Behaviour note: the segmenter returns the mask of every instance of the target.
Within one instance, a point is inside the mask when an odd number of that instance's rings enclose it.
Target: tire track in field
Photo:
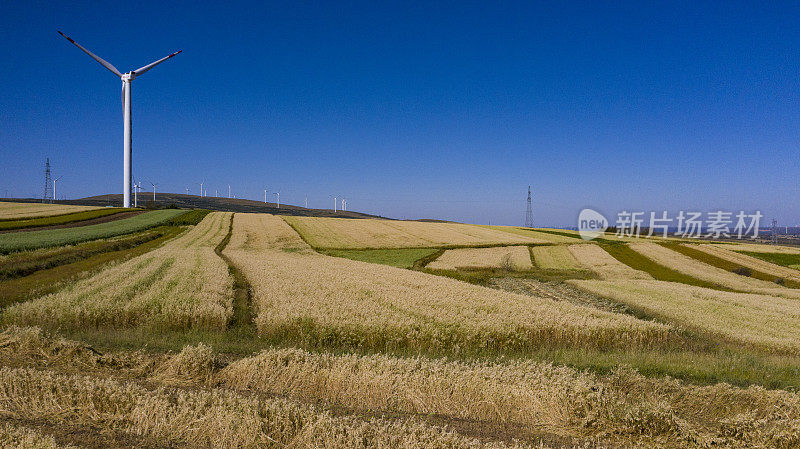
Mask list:
[[[215,253],[225,261],[228,266],[229,272],[234,279],[234,283],[233,314],[228,325],[229,330],[236,330],[247,335],[256,335],[256,329],[252,305],[252,289],[250,284],[244,275],[233,262],[223,251],[230,241],[232,235],[235,212],[231,217],[228,233],[226,236],[215,249]]]

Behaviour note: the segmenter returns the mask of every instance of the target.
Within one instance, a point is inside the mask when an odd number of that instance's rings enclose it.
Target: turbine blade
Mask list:
[[[122,75],[118,69],[108,62],[99,57],[88,50],[60,31],[57,32],[68,40],[102,65],[116,75],[121,77]]]
[[[169,59],[182,52],[182,50],[180,50],[167,56],[152,63],[142,67],[134,71],[135,76],[139,76],[159,64],[168,59]]]

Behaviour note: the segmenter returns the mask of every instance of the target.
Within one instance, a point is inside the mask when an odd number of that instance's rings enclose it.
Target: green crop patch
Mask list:
[[[116,214],[131,210],[123,208],[104,208],[59,215],[30,218],[15,220],[6,220],[0,221],[0,230],[8,230],[32,228],[65,224],[99,218]]]
[[[92,225],[78,227],[0,234],[0,255],[18,251],[52,247],[78,243],[128,234],[159,226],[170,220],[187,212],[183,210],[160,210],[140,214],[130,218]]]
[[[357,250],[328,250],[322,251],[322,253],[331,256],[366,262],[386,265],[403,268],[412,268],[417,261],[439,251],[437,248],[406,248],[402,249],[379,249]]]

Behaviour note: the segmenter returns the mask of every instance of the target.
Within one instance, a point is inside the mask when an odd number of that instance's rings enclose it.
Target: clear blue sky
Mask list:
[[[0,195],[41,196],[44,158],[49,155],[56,175],[65,175],[58,189],[69,198],[122,191],[122,123],[119,80],[56,33],[58,29],[126,72],[180,49],[184,52],[133,82],[134,176],[159,183],[158,190],[197,192],[204,178],[210,193],[231,184],[236,195],[261,200],[264,188],[280,189],[282,201],[301,205],[306,194],[312,207],[332,207],[331,195],[347,196],[351,209],[401,218],[432,217],[482,223],[523,224],[526,188],[533,186],[535,220],[538,225],[574,225],[578,210],[588,205],[612,215],[621,209],[666,210],[759,209],[787,224],[800,223],[800,85],[800,6],[786,2],[662,2],[650,7],[641,2],[532,3],[490,2],[317,2],[90,2],[9,1],[0,3]]]

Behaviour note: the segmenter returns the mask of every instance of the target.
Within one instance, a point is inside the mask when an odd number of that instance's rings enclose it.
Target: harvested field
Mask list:
[[[0,254],[5,254],[16,251],[31,250],[79,243],[92,240],[107,238],[140,231],[161,225],[171,219],[187,212],[186,211],[169,209],[149,212],[137,215],[133,217],[99,224],[63,229],[33,230],[31,231],[0,234]]]
[[[73,327],[123,327],[139,325],[170,328],[198,328],[224,329],[232,313],[232,280],[228,273],[227,265],[213,250],[228,235],[231,213],[215,213],[209,215],[196,227],[160,248],[105,270],[89,278],[80,281],[56,293],[10,307],[2,314],[6,322]]]
[[[554,245],[552,246],[541,246],[531,247],[530,251],[533,257],[535,263],[539,268],[548,269],[573,270],[581,270],[585,269],[575,258],[566,245]]]
[[[671,446],[675,441],[690,442],[689,447],[701,447],[710,440],[723,447],[737,447],[742,444],[757,447],[789,447],[782,444],[794,441],[800,417],[800,397],[795,393],[765,390],[757,387],[742,389],[725,384],[697,387],[669,379],[648,379],[630,370],[620,369],[607,376],[598,376],[544,363],[513,361],[505,363],[469,363],[378,355],[370,356],[317,354],[295,349],[274,349],[236,362],[221,371],[216,378],[221,386],[290,397],[351,408],[450,417],[461,420],[490,422],[531,430],[537,429],[566,438],[580,435],[592,440],[615,435],[620,447],[629,447],[621,441],[647,441],[649,447]],[[731,428],[751,430],[731,433]]]
[[[447,270],[491,268],[505,269],[511,271],[524,271],[532,268],[530,253],[527,246],[510,246],[508,247],[473,248],[449,249],[434,261],[428,264],[426,268]]]
[[[635,280],[618,281],[572,280],[569,283],[594,294],[612,299],[676,325],[691,328],[729,340],[762,347],[768,350],[800,354],[800,301],[758,294],[727,292],[670,282]]]
[[[712,440],[714,448],[793,447],[800,410],[798,394],[755,387],[738,388],[725,384],[694,386],[668,378],[648,378],[623,367],[603,376],[527,360],[483,361],[458,361],[419,357],[318,353],[289,348],[272,348],[224,366],[211,348],[205,345],[187,346],[178,354],[154,355],[141,352],[100,354],[81,343],[49,336],[34,328],[12,328],[0,333],[0,359],[9,366],[0,369],[0,418],[13,423],[30,423],[38,428],[63,430],[55,434],[70,443],[91,437],[95,447],[126,441],[131,446],[251,447],[267,441],[278,445],[309,444],[313,447],[396,447],[402,437],[403,447],[484,447],[473,435],[484,441],[511,441],[513,437],[542,449],[550,441],[557,447],[632,447],[643,442],[653,448],[707,447]],[[335,432],[315,424],[319,418],[348,426]],[[10,432],[43,436],[36,430],[13,425]],[[86,429],[74,437],[65,429]],[[507,447],[501,443],[488,443],[490,447]],[[296,412],[283,419],[286,409]]]
[[[100,207],[90,206],[63,205],[59,204],[35,203],[0,202],[0,220],[17,220],[38,217],[52,216],[96,209]]]
[[[655,243],[640,242],[630,244],[631,248],[659,264],[676,271],[720,286],[729,289],[744,292],[748,292],[800,299],[800,290],[791,289],[780,287],[776,283],[757,279],[730,272],[704,263]]]
[[[244,396],[220,389],[204,390],[183,390],[149,389],[134,383],[88,376],[59,374],[51,371],[0,368],[0,404],[6,416],[49,422],[55,425],[65,423],[91,427],[101,425],[105,429],[137,435],[169,447],[285,447],[355,448],[390,447],[441,448],[472,447],[502,448],[510,446],[500,443],[483,443],[440,428],[406,420],[387,420],[376,418],[335,417],[327,412],[295,401]]]
[[[674,338],[668,326],[645,322],[629,316],[476,286],[424,273],[320,255],[307,250],[286,251],[285,247],[302,248],[305,244],[295,235],[294,242],[284,237],[293,231],[278,218],[238,213],[234,220],[233,237],[224,252],[243,272],[252,285],[257,327],[261,335],[277,341],[292,341],[308,346],[326,345],[377,350],[428,350],[455,353],[505,350],[522,351],[544,345],[558,345],[596,347],[631,347],[659,345]]]
[[[286,216],[284,218],[312,247],[330,249],[363,249],[425,247],[444,247],[548,243],[542,239],[518,235],[483,226],[455,223],[449,223],[364,219],[318,218],[309,217]]]
[[[599,246],[595,244],[575,244],[568,247],[569,251],[579,263],[588,269],[596,273],[603,279],[609,280],[628,279],[653,279],[650,275],[645,272],[631,268],[618,260],[609,254]]]

